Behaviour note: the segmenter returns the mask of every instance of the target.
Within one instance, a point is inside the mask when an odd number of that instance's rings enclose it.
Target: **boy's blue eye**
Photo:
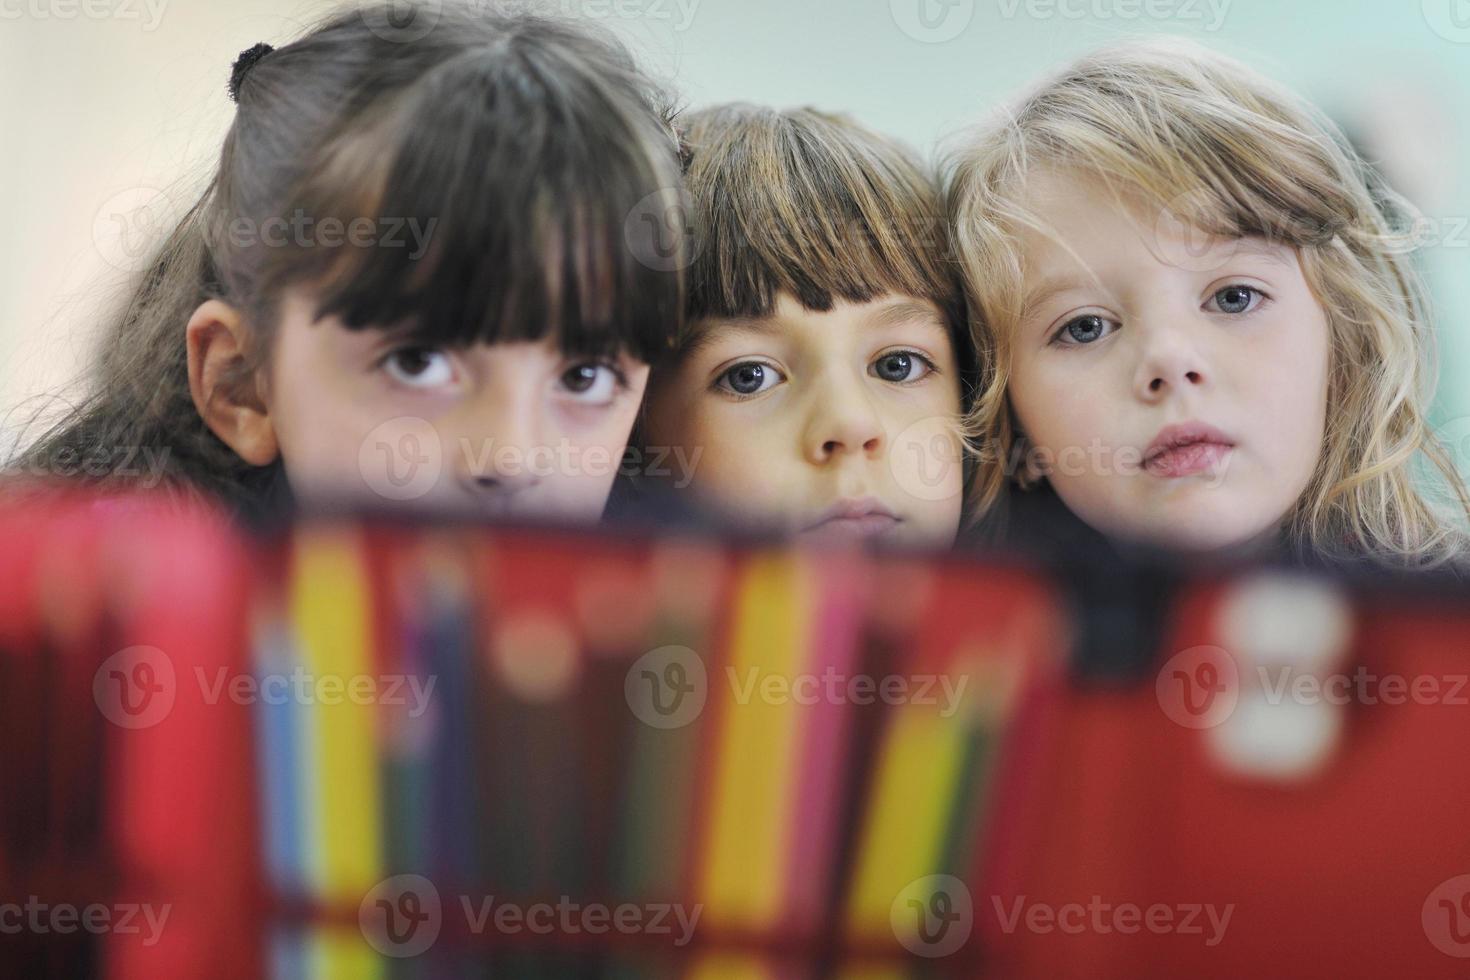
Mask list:
[[[1249,286],[1236,284],[1222,288],[1212,295],[1212,301],[1216,308],[1221,312],[1229,314],[1239,314],[1248,312],[1255,307],[1257,299],[1262,296],[1259,290]]]
[[[737,395],[746,396],[754,395],[771,387],[781,378],[780,373],[770,366],[756,362],[746,362],[736,365],[723,373],[717,381],[717,385]]]
[[[918,380],[934,370],[934,365],[926,358],[916,352],[908,351],[897,351],[882,356],[874,362],[873,369],[876,376],[883,380],[893,383],[904,383]]]

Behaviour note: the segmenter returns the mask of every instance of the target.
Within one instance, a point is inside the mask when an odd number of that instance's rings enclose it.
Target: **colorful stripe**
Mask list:
[[[705,905],[704,919],[711,927],[761,931],[774,925],[783,907],[786,861],[793,832],[797,753],[795,743],[802,707],[789,698],[789,684],[803,667],[810,589],[801,564],[794,557],[769,554],[751,557],[738,593],[728,664],[709,676],[710,696],[726,701],[718,735],[718,768],[706,817],[709,823],[700,896]],[[768,681],[778,690],[785,684],[788,696],[768,697],[764,689]]]
[[[346,686],[356,677],[371,676],[369,588],[364,578],[365,566],[357,537],[352,531],[323,528],[304,531],[296,540],[290,590],[291,608],[307,684],[307,707],[302,746],[306,774],[304,798],[307,812],[307,864],[314,892],[325,903],[353,910],[382,877],[380,786],[374,704],[357,704],[345,696]],[[383,977],[383,963],[354,926],[329,926],[314,933],[310,948],[311,974],[328,980]]]
[[[943,719],[934,706],[906,705],[896,710],[880,756],[875,783],[864,816],[864,828],[849,903],[849,936],[881,936],[889,930],[891,904],[911,882],[936,872],[943,854],[967,746],[967,731],[952,719]]]
[[[643,975],[793,979],[818,970],[845,976],[904,977],[915,967],[892,932],[892,903],[913,881],[942,872],[970,879],[990,799],[995,754],[1013,709],[988,681],[1013,671],[990,628],[917,616],[904,628],[873,619],[865,567],[799,553],[757,552],[735,562],[718,610],[698,625],[665,608],[620,650],[591,647],[587,628],[537,590],[507,588],[527,541],[489,539],[483,556],[445,538],[408,537],[392,558],[398,589],[375,599],[360,540],[349,533],[316,531],[298,538],[289,592],[292,635],[279,623],[263,631],[261,658],[290,663],[296,650],[309,678],[390,671],[437,682],[428,714],[412,720],[383,707],[314,704],[262,711],[271,869],[278,889],[300,888],[335,917],[304,944],[278,932],[272,961],[280,976],[369,977],[573,973],[592,960],[553,940],[536,947],[529,933],[458,935],[412,961],[379,958],[345,915],[387,874],[424,873],[439,886],[446,923],[464,918],[460,896],[504,905],[545,901],[679,903],[700,908],[695,947],[676,951],[649,938],[573,939],[606,968],[644,963]],[[638,720],[623,701],[627,667],[646,651],[674,642],[699,651],[707,670],[707,705],[698,719],[679,729],[657,729]],[[968,678],[971,686],[960,710],[945,718],[941,703],[854,704],[852,679],[865,674],[872,691],[892,672],[912,681],[918,673]],[[582,664],[562,686],[543,687],[569,642]],[[566,554],[562,595],[575,589],[579,558]],[[373,624],[393,638],[373,662]],[[851,948],[899,959],[849,959]]]
[[[301,815],[302,793],[308,776],[304,773],[301,736],[302,710],[288,698],[262,697],[257,703],[256,745],[260,760],[262,831],[265,837],[263,851],[270,880],[281,895],[300,899],[312,894],[306,875]],[[270,677],[289,677],[297,658],[287,625],[270,597],[254,621],[254,679],[260,691]],[[285,923],[270,930],[270,959],[273,977],[297,977],[305,975],[306,950],[299,927]]]

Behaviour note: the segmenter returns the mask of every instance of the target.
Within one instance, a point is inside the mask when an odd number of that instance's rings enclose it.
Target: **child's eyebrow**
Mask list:
[[[765,335],[779,333],[779,327],[774,317],[759,317],[739,316],[737,317],[723,317],[703,322],[694,328],[693,336],[686,342],[680,354],[681,358],[689,358],[712,345],[726,333],[732,331]]]
[[[1052,276],[1043,279],[1025,293],[1022,305],[1022,318],[1029,317],[1039,308],[1057,295],[1075,289],[1083,289],[1096,284],[1064,276]],[[1296,258],[1293,250],[1270,241],[1254,237],[1244,237],[1234,240],[1230,257],[1244,254],[1282,265],[1289,268],[1295,266]],[[1230,261],[1228,256],[1221,264],[1222,269]],[[1213,273],[1217,270],[1205,270]]]
[[[1037,309],[1059,294],[1083,287],[1083,283],[1073,278],[1052,276],[1043,279],[1024,294],[1022,306],[1022,317],[1030,316]]]
[[[689,358],[710,346],[730,332],[736,332],[768,336],[781,334],[783,330],[779,317],[736,316],[715,318],[696,326],[692,338],[682,347],[681,358]],[[863,327],[875,329],[911,323],[916,323],[949,334],[950,328],[942,314],[931,305],[913,300],[895,300],[884,304],[864,315]]]
[[[1294,248],[1250,235],[1237,240],[1236,245],[1236,254],[1245,253],[1289,267],[1295,266],[1297,260]]]
[[[372,323],[357,327],[342,327],[345,331],[367,344],[399,345],[448,346],[442,343],[435,343],[428,337],[428,333],[416,319],[409,318],[394,324]]]
[[[949,326],[939,311],[929,304],[908,300],[896,300],[885,304],[867,315],[867,325],[875,328],[888,327],[916,322],[949,333]]]

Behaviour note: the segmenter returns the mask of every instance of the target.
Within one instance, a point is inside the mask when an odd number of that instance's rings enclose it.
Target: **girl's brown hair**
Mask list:
[[[600,355],[623,349],[647,362],[668,345],[683,315],[681,263],[664,261],[646,241],[639,211],[660,214],[676,205],[681,173],[667,103],[618,42],[569,23],[529,15],[493,13],[493,4],[382,1],[336,14],[300,39],[263,56],[242,79],[236,115],[207,188],[166,238],[103,337],[89,395],[24,452],[12,468],[37,472],[64,452],[80,455],[111,447],[146,447],[166,453],[165,483],[188,496],[207,492],[239,507],[250,506],[281,478],[280,463],[250,467],[208,429],[192,402],[187,373],[185,325],[199,304],[216,297],[240,309],[251,332],[247,357],[227,383],[244,386],[268,362],[281,291],[296,284],[312,289],[318,318],[335,314],[351,329],[409,325],[415,341],[439,346],[555,337],[567,355]],[[315,223],[372,220],[372,244],[337,245],[262,232],[305,215]],[[388,232],[411,219],[432,232],[419,252]]]

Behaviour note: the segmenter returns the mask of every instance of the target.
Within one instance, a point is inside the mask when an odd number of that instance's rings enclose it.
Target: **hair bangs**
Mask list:
[[[306,211],[335,219],[332,228],[346,228],[341,243],[308,256],[297,249],[281,278],[309,281],[318,293],[318,316],[338,315],[349,328],[405,327],[421,342],[448,346],[553,339],[568,356],[602,355],[625,351],[647,362],[660,354],[682,319],[682,284],[678,263],[652,260],[629,229],[640,208],[651,208],[649,187],[676,202],[678,174],[672,138],[637,116],[648,107],[624,104],[609,92],[592,99],[596,76],[571,72],[567,64],[543,64],[530,52],[515,58],[487,49],[469,51],[441,65],[408,97],[376,110],[380,120],[334,142],[299,194]]]
[[[1367,170],[1345,175],[1342,163],[1354,155],[1334,126],[1318,113],[1304,126],[1304,107],[1266,82],[1207,52],[1183,59],[1172,45],[1146,44],[1133,45],[1125,54],[1084,59],[1026,102],[1008,129],[1029,166],[1047,165],[1081,172],[1136,194],[1159,220],[1179,223],[1222,237],[1257,236],[1299,248],[1327,246],[1350,223],[1367,217],[1344,187],[1347,178],[1367,179]]]
[[[699,245],[690,276],[690,318],[764,317],[772,314],[778,293],[788,292],[810,310],[830,310],[837,299],[863,303],[890,292],[932,300],[949,312],[956,308],[959,286],[943,258],[946,241],[942,208],[934,185],[908,151],[844,119],[805,109],[784,112],[747,105],[729,105],[697,113],[687,120],[686,140],[691,158],[686,172]]]

